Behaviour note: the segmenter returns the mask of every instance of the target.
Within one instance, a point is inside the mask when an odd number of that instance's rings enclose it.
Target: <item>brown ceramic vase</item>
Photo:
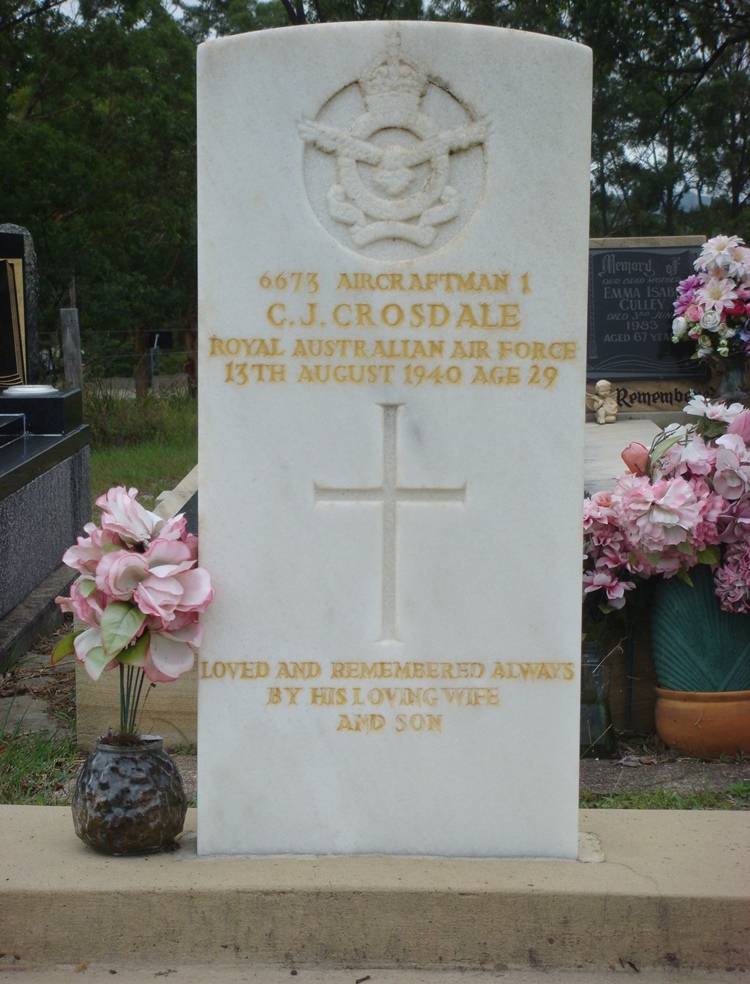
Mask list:
[[[94,750],[89,755],[78,777],[72,803],[75,833],[87,844],[99,852],[114,856],[152,853],[168,849],[174,845],[174,839],[182,830],[187,809],[187,800],[180,774],[173,760],[163,748],[162,738],[142,736],[139,744],[131,745],[108,744],[106,739],[99,739]]]
[[[750,691],[702,693],[667,690],[656,687],[657,698],[655,712],[657,732],[666,745],[686,755],[709,759],[750,753]]]

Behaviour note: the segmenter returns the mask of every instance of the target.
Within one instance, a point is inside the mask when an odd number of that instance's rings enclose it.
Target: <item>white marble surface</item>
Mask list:
[[[627,470],[620,453],[631,443],[639,443],[650,449],[653,440],[662,430],[651,420],[619,420],[614,423],[602,425],[587,422],[585,426],[585,489],[589,494],[611,489],[616,480]]]
[[[199,853],[302,854],[390,853],[460,856],[575,856],[577,849],[578,679],[590,94],[590,51],[567,42],[492,28],[385,22],[285,29],[211,41],[199,51],[199,153],[201,562],[211,571],[218,595],[205,620],[199,691]]]

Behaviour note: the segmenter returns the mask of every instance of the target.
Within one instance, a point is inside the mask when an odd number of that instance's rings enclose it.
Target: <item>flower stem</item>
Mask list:
[[[120,734],[125,735],[135,734],[136,723],[145,677],[142,668],[119,663],[120,677]]]

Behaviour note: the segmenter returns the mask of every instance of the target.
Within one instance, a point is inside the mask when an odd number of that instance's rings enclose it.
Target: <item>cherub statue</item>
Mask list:
[[[595,385],[595,393],[592,397],[592,403],[596,420],[598,424],[603,424],[615,422],[619,408],[616,398],[612,393],[612,387],[610,382],[606,380],[600,380]]]

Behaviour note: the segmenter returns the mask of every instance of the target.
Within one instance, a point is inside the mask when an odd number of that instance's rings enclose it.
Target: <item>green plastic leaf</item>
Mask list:
[[[693,586],[693,582],[686,570],[684,568],[680,568],[675,576],[679,580],[686,584],[688,586],[692,588]]]
[[[680,442],[685,440],[685,433],[677,433],[679,434],[666,437],[661,439],[657,439],[652,446],[650,457],[650,465],[654,466],[664,454],[675,445]]]
[[[80,629],[72,632],[65,636],[55,647],[52,652],[50,660],[50,665],[55,665],[67,656],[72,655],[75,651],[74,641],[77,636],[81,634],[84,630]]]
[[[721,558],[720,546],[710,546],[697,553],[697,557],[700,563],[711,565],[718,563]]]
[[[143,664],[148,647],[150,637],[150,633],[147,629],[133,644],[120,652],[117,657],[118,661],[122,664],[139,666]]]
[[[85,664],[88,675],[94,680],[98,680],[106,666],[111,662],[111,658],[104,651],[103,647],[92,647],[86,654]]]
[[[87,598],[96,591],[96,583],[93,578],[80,581],[79,584],[79,592],[82,597]]]
[[[105,608],[101,622],[101,632],[104,651],[110,659],[116,656],[132,642],[147,617],[136,607],[125,602],[113,602]]]
[[[701,418],[696,426],[696,430],[706,439],[711,439],[719,436],[725,433],[728,427],[728,423],[724,421],[712,420],[708,418]]]

